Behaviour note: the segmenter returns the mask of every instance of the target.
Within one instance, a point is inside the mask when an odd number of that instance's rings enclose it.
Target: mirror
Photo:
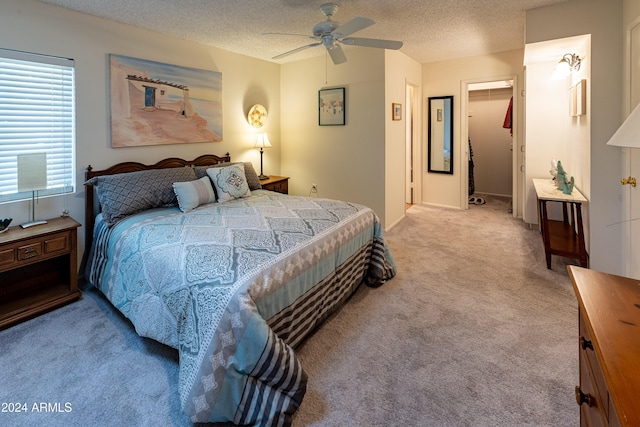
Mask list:
[[[453,174],[453,96],[428,97],[428,172],[438,173]]]

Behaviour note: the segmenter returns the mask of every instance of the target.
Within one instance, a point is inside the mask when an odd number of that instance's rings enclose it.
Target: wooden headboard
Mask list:
[[[161,160],[154,164],[148,165],[136,162],[125,162],[116,164],[104,170],[94,171],[91,165],[86,168],[85,181],[97,176],[108,175],[146,170],[172,168],[188,166],[208,166],[230,161],[230,154],[226,153],[224,156],[210,155],[202,155],[191,161],[173,157]],[[99,206],[96,202],[94,196],[95,191],[92,185],[85,184],[85,244],[82,268],[86,265],[87,258],[91,248],[93,237],[93,230],[95,223],[95,218],[99,211]]]

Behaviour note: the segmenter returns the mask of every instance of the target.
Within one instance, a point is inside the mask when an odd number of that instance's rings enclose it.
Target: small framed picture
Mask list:
[[[319,124],[321,126],[336,126],[345,125],[345,87],[339,88],[323,89],[319,90],[318,110]]]
[[[392,118],[394,121],[401,120],[402,118],[402,104],[398,103],[392,103]]]

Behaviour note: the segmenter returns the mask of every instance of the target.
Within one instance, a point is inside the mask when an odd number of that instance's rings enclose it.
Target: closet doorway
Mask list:
[[[497,198],[504,200],[509,211],[515,217],[517,213],[513,206],[517,201],[517,157],[514,150],[517,146],[515,129],[514,86],[514,78],[489,81],[466,83],[466,125],[463,125],[466,131],[467,153],[467,173],[462,180],[466,185],[466,207],[484,203]]]

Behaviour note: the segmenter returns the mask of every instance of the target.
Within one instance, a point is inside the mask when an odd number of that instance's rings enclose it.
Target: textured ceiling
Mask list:
[[[46,3],[195,41],[253,57],[271,61],[274,56],[314,41],[300,36],[261,35],[265,32],[279,32],[310,35],[314,25],[326,19],[319,9],[324,0],[39,0]],[[421,63],[473,56],[522,48],[524,43],[525,10],[568,1],[559,0],[339,0],[340,7],[333,20],[343,23],[356,16],[372,18],[376,24],[352,35],[355,37],[379,38],[404,41],[402,52]],[[325,54],[325,50],[320,45],[272,62],[282,63]],[[347,56],[349,47],[343,47]]]

